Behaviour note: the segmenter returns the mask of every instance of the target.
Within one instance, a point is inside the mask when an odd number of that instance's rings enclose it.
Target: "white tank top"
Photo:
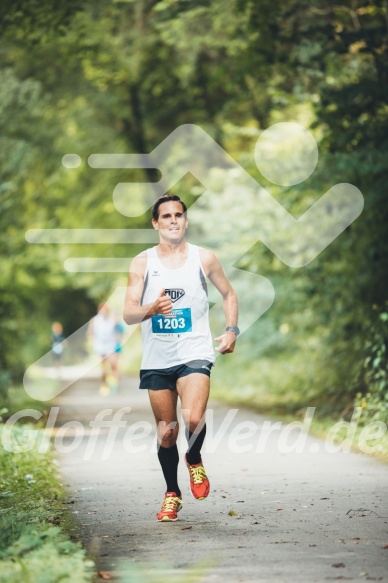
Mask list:
[[[116,324],[114,319],[110,317],[105,318],[99,314],[93,318],[93,344],[94,352],[102,356],[109,355],[115,351],[116,343],[116,335],[115,328]]]
[[[163,266],[157,255],[156,247],[147,250],[147,266],[144,278],[144,288],[141,305],[148,304],[154,302],[160,294],[162,289],[166,289],[166,294],[170,295],[173,303],[173,309],[170,315],[158,314],[142,322],[142,333],[143,355],[141,369],[163,369],[197,360],[206,360],[214,363],[215,359],[209,323],[209,314],[206,277],[200,261],[199,250],[196,245],[189,244],[188,258],[182,267],[175,269],[169,269]]]

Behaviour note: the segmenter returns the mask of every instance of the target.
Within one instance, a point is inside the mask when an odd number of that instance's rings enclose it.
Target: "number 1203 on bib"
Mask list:
[[[165,334],[191,332],[192,330],[191,308],[183,308],[181,309],[175,309],[167,316],[159,314],[152,317],[152,332],[155,333],[167,333]]]

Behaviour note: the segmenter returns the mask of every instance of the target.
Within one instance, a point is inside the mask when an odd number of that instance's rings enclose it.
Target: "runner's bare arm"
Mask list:
[[[140,305],[141,298],[144,288],[144,278],[147,262],[146,254],[144,253],[134,258],[130,265],[127,288],[124,305],[123,319],[129,325],[138,323],[151,317],[156,314],[167,314],[171,312],[172,308],[172,303],[169,296],[164,296],[165,290],[161,289],[159,297],[152,303],[144,305]]]
[[[226,276],[222,266],[215,254],[207,250],[200,248],[200,256],[206,275],[217,289],[220,293],[223,299],[223,307],[225,315],[226,327],[231,326],[237,326],[238,320],[238,300],[237,295]],[[215,349],[222,354],[230,353],[234,351],[236,336],[232,331],[226,331],[224,334],[216,338],[215,341],[221,344]]]

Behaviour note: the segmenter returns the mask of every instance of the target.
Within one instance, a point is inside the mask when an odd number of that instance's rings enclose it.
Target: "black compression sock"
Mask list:
[[[200,463],[201,459],[201,449],[205,438],[206,432],[206,423],[200,432],[200,433],[195,436],[193,433],[186,428],[186,437],[189,444],[189,448],[186,455],[187,457],[187,461],[191,464],[196,464]]]
[[[179,457],[177,445],[175,443],[171,448],[165,448],[159,445],[158,454],[158,458],[161,465],[165,480],[166,480],[167,492],[175,492],[180,498],[181,492],[178,485],[177,478],[177,470],[179,461]]]

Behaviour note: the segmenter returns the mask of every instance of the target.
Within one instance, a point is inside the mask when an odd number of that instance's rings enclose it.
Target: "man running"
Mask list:
[[[157,200],[152,211],[152,225],[159,235],[159,244],[135,257],[131,263],[124,309],[124,319],[127,324],[141,323],[142,329],[143,356],[140,373],[140,389],[147,389],[157,426],[158,456],[166,483],[167,489],[161,510],[157,515],[158,521],[175,521],[182,504],[182,497],[177,478],[179,457],[176,443],[178,435],[177,400],[179,395],[188,443],[188,449],[185,458],[189,473],[191,494],[198,500],[205,499],[209,495],[210,485],[201,458],[201,448],[206,434],[205,413],[209,394],[211,369],[215,360],[208,318],[207,278],[213,283],[222,296],[226,323],[225,333],[214,340],[220,343],[216,350],[222,354],[233,353],[239,331],[237,327],[238,305],[236,293],[227,279],[220,263],[213,253],[184,241],[188,225],[186,205],[178,196],[167,194]]]
[[[117,323],[114,317],[112,317],[110,307],[105,303],[100,303],[97,315],[92,318],[88,327],[87,336],[92,339],[93,345],[93,351],[100,357],[101,367],[102,383],[100,389],[101,395],[109,395],[111,388],[114,393],[118,390],[119,377],[118,368],[118,356],[116,352],[118,341]]]

